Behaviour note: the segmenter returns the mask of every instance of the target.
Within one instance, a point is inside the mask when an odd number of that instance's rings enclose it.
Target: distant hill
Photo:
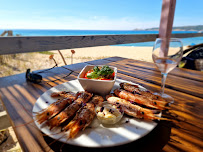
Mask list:
[[[173,27],[173,31],[203,31],[203,25],[198,25],[194,26],[181,26]],[[150,30],[157,31],[160,29],[156,27],[157,28],[150,28],[144,30]]]

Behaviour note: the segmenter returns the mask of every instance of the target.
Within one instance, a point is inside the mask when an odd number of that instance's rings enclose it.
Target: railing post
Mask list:
[[[174,16],[175,12],[176,0],[163,0],[162,2],[162,6],[161,17],[159,29],[159,38],[166,38],[168,40],[170,39],[172,31]],[[166,41],[166,44],[163,44],[161,47],[162,51],[163,51],[162,53],[164,54],[168,52],[169,41]]]
[[[176,0],[163,0],[162,4],[162,8],[161,17],[159,29],[159,36],[160,38],[164,37],[166,38],[170,38],[172,30],[174,17],[175,11]]]

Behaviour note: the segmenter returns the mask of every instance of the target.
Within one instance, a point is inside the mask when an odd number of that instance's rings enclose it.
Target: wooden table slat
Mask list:
[[[190,80],[185,81],[185,79],[181,77],[179,77],[172,75],[169,74],[166,80],[165,88],[170,88],[179,91],[186,92],[189,94],[193,94],[199,97],[203,98],[203,94],[197,90],[201,90],[203,85],[203,82],[195,81],[188,79]],[[134,67],[126,65],[121,65],[114,62],[111,63],[107,65],[117,66],[118,68],[119,73],[123,73],[123,74],[132,76],[146,81],[152,83],[156,84],[160,86],[161,86],[161,73],[157,71],[153,71],[151,70]],[[129,70],[126,70],[127,69]],[[191,87],[192,86],[194,87]]]
[[[182,68],[176,68],[169,73],[169,74],[178,76],[183,77],[189,79],[195,80],[203,82],[203,73],[198,71]],[[137,60],[123,58],[119,58],[119,59],[116,63],[124,65],[127,65],[141,68],[146,69],[152,70],[154,71],[158,71],[160,72],[156,67],[154,63],[148,62]],[[114,61],[114,60],[113,56],[112,58],[109,59],[109,58],[103,60],[109,60]],[[115,62],[116,60],[118,58],[115,58]]]

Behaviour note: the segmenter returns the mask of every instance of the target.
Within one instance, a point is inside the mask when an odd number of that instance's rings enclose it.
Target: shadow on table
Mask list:
[[[88,152],[86,151],[91,152],[95,151],[100,152],[108,151],[115,152],[135,151],[141,151],[143,152],[154,151],[158,152],[163,150],[162,149],[168,142],[170,138],[171,130],[171,126],[172,126],[171,122],[170,122],[162,121],[164,122],[159,122],[155,129],[150,132],[150,133],[138,140],[130,143],[118,146],[105,148],[91,148],[75,146],[67,144],[63,144],[63,143],[57,141],[50,145],[50,147],[53,151],[58,152],[61,150],[63,152],[67,151],[70,152]],[[47,136],[44,136],[44,140],[46,141],[48,145],[53,142],[53,139]]]

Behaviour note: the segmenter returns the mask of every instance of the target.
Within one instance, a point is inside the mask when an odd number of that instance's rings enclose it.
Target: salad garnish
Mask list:
[[[111,69],[108,65],[105,65],[102,67],[95,66],[92,70],[88,71],[85,75],[85,78],[90,79],[96,79],[105,80],[109,80],[113,79],[115,74],[114,72],[115,71]]]

